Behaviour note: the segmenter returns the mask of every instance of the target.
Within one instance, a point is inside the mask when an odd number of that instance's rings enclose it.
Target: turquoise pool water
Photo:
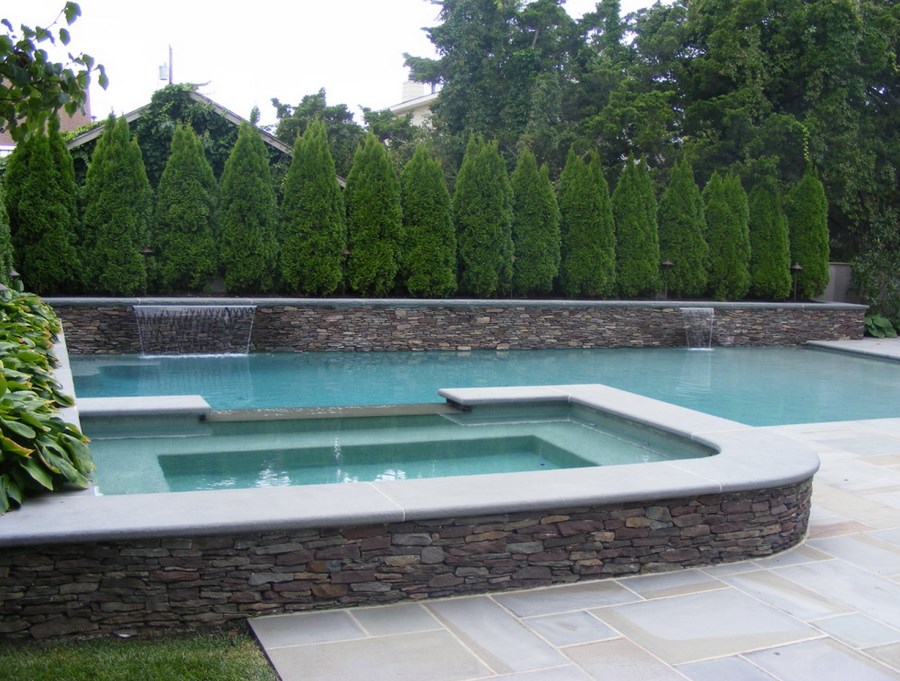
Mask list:
[[[531,404],[507,408],[478,407],[469,412],[424,415],[227,422],[202,422],[174,419],[90,418],[85,421],[85,430],[92,438],[91,448],[97,469],[96,488],[102,494],[172,492],[428,478],[640,463],[710,456],[714,450],[676,436],[588,409],[558,405]]]
[[[361,353],[298,353],[211,357],[71,357],[78,397],[183,394],[202,394],[214,409],[227,409],[367,405],[439,402],[438,388],[593,383],[601,383],[755,426],[862,419],[900,416],[900,364],[836,353],[801,348],[717,348],[709,352],[670,348],[650,349]]]

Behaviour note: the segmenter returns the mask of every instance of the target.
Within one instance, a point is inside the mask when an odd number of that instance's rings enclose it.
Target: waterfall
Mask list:
[[[714,307],[683,307],[681,311],[685,323],[686,339],[686,345],[689,349],[700,350],[709,350],[711,347],[715,315]]]
[[[256,305],[134,305],[134,312],[136,317],[142,355],[201,354],[248,354]]]

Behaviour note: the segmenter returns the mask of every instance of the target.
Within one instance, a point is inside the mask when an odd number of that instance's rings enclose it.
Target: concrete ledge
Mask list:
[[[77,405],[80,413],[85,416],[162,416],[166,415],[197,416],[204,416],[211,411],[210,405],[199,395],[175,395],[173,396],[117,397],[79,398]]]

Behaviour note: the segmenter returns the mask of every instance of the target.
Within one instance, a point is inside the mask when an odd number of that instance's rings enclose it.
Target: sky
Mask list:
[[[263,124],[276,122],[271,98],[296,106],[304,96],[325,88],[329,105],[345,103],[361,124],[361,106],[379,110],[401,101],[402,85],[408,77],[403,52],[430,58],[436,54],[422,27],[437,26],[439,7],[425,0],[263,0],[230,5],[241,11],[226,11],[224,3],[207,0],[154,0],[148,4],[127,0],[80,0],[81,15],[69,29],[72,37],[68,52],[89,54],[105,66],[110,83],[105,91],[93,82],[91,89],[91,113],[100,120],[112,112],[119,116],[148,103],[154,91],[167,83],[168,67],[164,68],[166,80],[160,80],[160,68],[168,64],[171,45],[173,82],[199,83],[201,92],[246,119],[254,106],[259,107]],[[6,0],[1,14],[18,30],[19,24],[49,26],[65,4],[64,0]],[[593,8],[596,0],[568,0],[565,7],[576,18]],[[649,0],[620,0],[623,14],[653,3]],[[63,61],[65,50],[54,57]]]

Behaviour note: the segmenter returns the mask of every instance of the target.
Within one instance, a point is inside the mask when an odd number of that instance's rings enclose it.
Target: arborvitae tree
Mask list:
[[[160,286],[163,291],[193,291],[207,289],[217,270],[217,258],[215,238],[215,216],[218,188],[211,166],[205,157],[200,139],[190,126],[179,123],[173,134],[169,158],[162,173],[157,190],[156,205],[151,242],[154,249]]]
[[[276,223],[277,205],[265,146],[258,129],[244,121],[240,126],[238,137],[225,165],[221,179],[219,221],[219,252],[227,289],[235,293],[262,293],[274,289],[277,258]]]
[[[526,146],[522,151],[511,179],[513,195],[513,217],[512,230],[515,258],[513,264],[513,294],[523,296],[550,293],[559,270],[560,260],[560,244],[559,211],[546,166],[538,167],[535,156]]]
[[[18,191],[15,209],[16,222],[11,225],[12,239],[16,268],[20,272],[24,284],[29,290],[42,295],[72,291],[80,279],[80,269],[70,229],[71,218],[66,198],[63,194],[61,173],[54,162],[48,137],[42,134],[35,134],[29,143],[27,172]]]
[[[801,180],[792,187],[787,194],[784,206],[789,230],[792,263],[797,263],[802,267],[797,276],[798,295],[806,299],[812,298],[822,293],[829,282],[829,254],[828,205],[824,188],[813,166],[809,163]]]
[[[76,178],[75,168],[73,159],[59,131],[59,118],[55,116],[50,118],[49,127],[49,139],[51,155],[55,166],[59,173],[59,196],[69,216],[67,223],[70,239],[79,257],[79,270],[88,257],[83,250],[83,232],[79,204],[79,194],[80,190]],[[79,271],[78,278],[79,284],[83,278],[83,273]]]
[[[430,157],[424,146],[418,145],[413,156],[404,168],[400,179],[404,237],[403,272],[407,291],[413,296],[438,297],[450,295],[456,291],[456,238],[453,226],[450,199],[441,168],[437,161]]]
[[[775,186],[774,180],[768,179],[756,186],[751,192],[749,198],[751,258],[750,272],[751,278],[751,293],[758,298],[781,300],[787,298],[791,293],[790,249],[787,222],[782,206],[781,197]]]
[[[338,289],[342,279],[342,261],[347,242],[343,201],[328,143],[326,127],[323,121],[316,119],[295,142],[293,158],[284,183],[280,223],[280,269],[283,285],[289,292],[316,295],[329,295]]]
[[[349,244],[348,277],[351,288],[360,294],[382,297],[393,291],[400,266],[402,237],[402,215],[399,183],[390,159],[384,147],[373,134],[369,132],[364,143],[357,151],[347,180],[346,197]]]
[[[454,223],[456,228],[460,274],[460,288],[464,293],[478,297],[491,297],[500,292],[508,292],[511,282],[513,247],[511,232],[512,214],[512,191],[504,163],[499,153],[497,143],[486,143],[473,136],[469,140],[462,164],[457,177],[453,201]]]
[[[146,287],[146,267],[142,250],[148,243],[152,204],[152,192],[144,168],[140,150],[135,140],[129,140],[129,128],[126,119],[110,116],[106,122],[104,132],[97,144],[85,180],[85,206],[84,223],[85,247],[89,257],[86,264],[88,288],[94,292],[121,295],[131,295],[143,292]]]
[[[750,283],[750,246],[748,224],[749,219],[747,197],[737,176],[731,175],[724,179],[719,174],[714,172],[702,193],[707,228],[706,237],[709,248],[709,287],[716,300],[740,300],[748,294]]]
[[[561,244],[560,289],[567,297],[603,297],[613,295],[615,290],[615,239],[613,218],[608,187],[597,156],[593,155],[590,166],[570,148],[565,166],[560,176],[557,196],[560,213]]]
[[[612,196],[612,208],[615,222],[616,244],[616,271],[619,294],[623,297],[630,298],[640,295],[655,295],[659,288],[659,269],[660,257],[657,224],[657,207],[651,179],[646,165],[630,156]]]
[[[14,267],[14,256],[8,215],[5,202],[5,194],[3,183],[0,181],[0,283],[7,285],[11,284],[10,272]]]
[[[674,264],[665,274],[668,293],[677,297],[698,296],[705,292],[707,284],[707,244],[705,238],[706,225],[701,194],[694,179],[693,170],[687,161],[675,164],[667,187],[660,200],[658,214],[660,257]]]

